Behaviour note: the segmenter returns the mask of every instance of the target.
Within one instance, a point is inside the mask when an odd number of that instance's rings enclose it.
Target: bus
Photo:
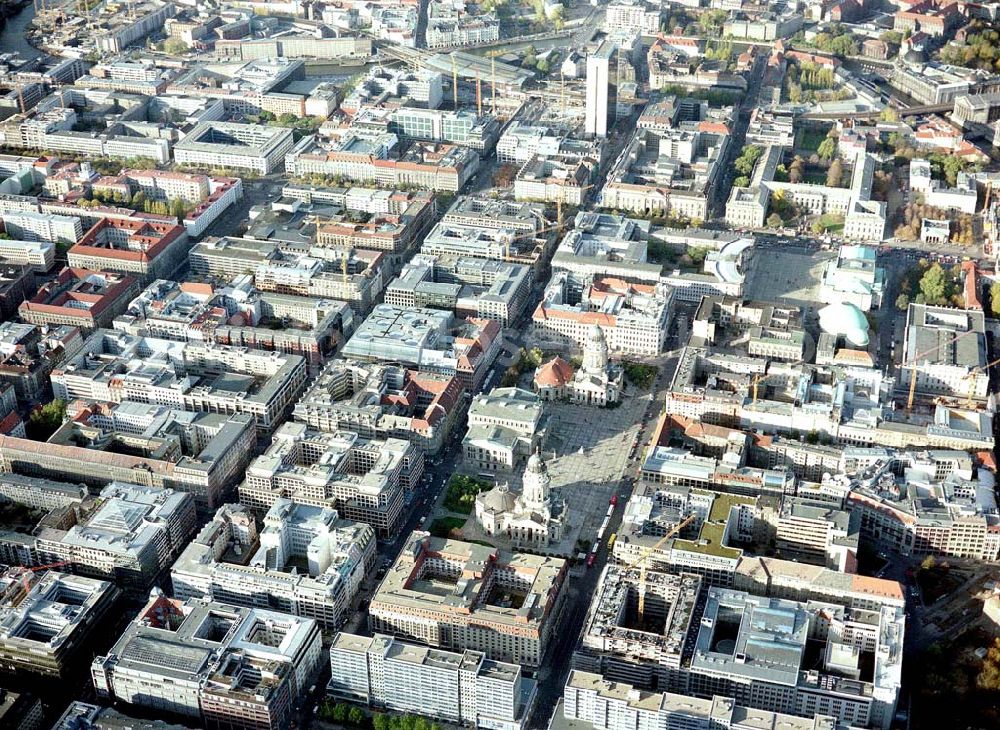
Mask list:
[[[610,554],[616,539],[617,533],[612,533],[608,539],[607,548]]]

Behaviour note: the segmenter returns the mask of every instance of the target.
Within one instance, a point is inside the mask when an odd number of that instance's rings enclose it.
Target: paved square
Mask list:
[[[550,422],[543,452],[552,482],[552,488],[560,493],[566,501],[568,523],[563,540],[544,552],[567,556],[574,554],[577,540],[592,543],[606,515],[611,497],[617,489],[627,464],[632,442],[639,431],[641,418],[652,397],[652,393],[647,391],[626,397],[619,407],[609,409],[561,403],[546,403],[546,409]],[[464,538],[486,540],[507,548],[506,541],[485,537],[472,515],[463,528]],[[512,490],[521,491],[520,472],[500,479],[506,479]]]
[[[746,286],[746,295],[748,299],[757,299],[782,302],[786,304],[804,307],[813,305],[820,300],[818,294],[824,270],[828,262],[836,257],[836,253],[823,251],[812,253],[785,251],[769,247],[767,250],[758,252]]]

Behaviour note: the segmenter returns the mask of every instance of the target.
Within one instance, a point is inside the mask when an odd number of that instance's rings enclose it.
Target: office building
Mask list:
[[[67,530],[44,527],[36,535],[36,548],[41,559],[47,563],[70,562],[77,573],[114,581],[125,590],[140,594],[146,591],[180,552],[195,531],[195,505],[190,495],[172,490],[112,482],[100,492],[101,499],[92,511]]]
[[[256,512],[264,514],[285,500],[316,507],[334,509],[346,519],[371,525],[381,538],[395,534],[401,515],[405,492],[415,487],[422,473],[423,457],[418,448],[411,443],[397,439],[375,440],[363,439],[354,433],[343,431],[330,433],[314,430],[301,423],[287,422],[278,429],[267,451],[253,461],[246,471],[246,478],[239,488],[240,501]]]
[[[922,397],[947,396],[983,400],[988,396],[989,375],[985,367],[987,359],[984,315],[982,311],[958,309],[920,304],[910,304],[907,315],[902,361],[904,366],[900,368],[897,389],[900,394],[907,394],[911,388],[911,380],[915,378],[914,391]]]
[[[587,136],[603,138],[607,137],[608,127],[614,123],[617,100],[616,88],[611,85],[611,65],[617,61],[617,48],[613,41],[605,40],[587,59],[586,98],[585,120],[584,131]]]
[[[293,132],[289,129],[250,124],[243,124],[212,121],[199,124],[174,146],[174,159],[179,164],[230,169],[245,169],[263,176],[281,168],[285,155],[293,146]]]
[[[108,619],[121,593],[111,582],[54,571],[25,575],[15,568],[0,577],[0,666],[7,673],[38,675],[51,679],[58,679],[74,669],[74,663],[84,656],[103,622]]]
[[[520,665],[488,659],[482,651],[449,651],[410,644],[383,634],[366,637],[341,632],[337,634],[330,648],[331,679],[326,691],[330,697],[358,702],[393,713],[413,713],[456,724],[499,730],[523,730],[533,704],[536,688],[535,680],[524,677]]]
[[[24,301],[19,307],[20,317],[27,323],[41,326],[64,325],[76,327],[86,333],[102,327],[110,326],[113,319],[124,311],[130,301],[139,291],[140,283],[138,279],[125,274],[64,267],[54,279],[42,285],[34,296]]]
[[[357,362],[338,358],[330,361],[324,370],[306,391],[296,405],[293,414],[295,419],[319,430],[330,432],[341,430],[353,432],[366,439],[400,439],[414,443],[424,452],[437,453],[444,444],[460,411],[463,401],[463,386],[455,376],[416,371],[398,365]]]
[[[137,219],[125,220],[103,219],[85,234],[68,251],[69,267],[105,271],[116,271],[133,276],[145,284],[157,278],[170,277],[185,260],[187,252],[187,235],[183,227],[170,222]]]
[[[467,419],[468,427],[463,440],[463,458],[467,466],[478,471],[511,471],[518,467],[544,440],[547,424],[541,399],[533,393],[516,388],[495,388],[488,394],[482,393],[475,396],[469,406]]]
[[[148,711],[172,713],[192,718],[208,727],[238,727],[256,730],[279,730],[292,722],[294,704],[306,694],[322,660],[320,626],[313,620],[257,608],[243,608],[223,603],[192,600],[183,603],[156,593],[127,628],[106,656],[95,657],[90,670],[98,697],[138,705]]]
[[[9,239],[0,239],[0,259],[6,262],[14,264],[21,264],[30,266],[38,273],[46,272],[51,269],[55,261],[55,244],[48,241],[17,240],[13,238]]]
[[[50,389],[49,377],[53,367],[82,350],[83,340],[79,329],[63,325],[47,328],[15,322],[2,322],[0,326],[0,381],[13,386],[17,398],[25,403],[38,399]]]
[[[245,414],[253,417],[262,436],[271,433],[285,417],[305,385],[307,375],[304,358],[282,353],[129,335],[122,332],[102,329],[88,337],[81,352],[53,371],[51,376],[53,392],[64,400],[79,398],[94,401],[120,403],[126,400],[177,407],[186,411]]]
[[[385,293],[385,303],[400,308],[432,308],[450,310],[461,316],[497,320],[503,328],[509,326],[523,313],[531,287],[532,271],[528,265],[463,256],[417,254],[404,267],[399,277],[389,284]]]
[[[341,351],[343,357],[369,362],[400,363],[423,371],[455,376],[467,390],[478,391],[500,351],[500,325],[498,321],[475,319],[457,320],[452,314],[439,310],[424,308],[403,308],[381,303],[375,307]]]
[[[250,607],[265,599],[269,607],[297,616],[314,619],[326,630],[335,629],[344,620],[367,572],[375,565],[375,531],[368,525],[340,519],[335,510],[278,499],[266,514],[260,532],[252,515],[241,504],[224,505],[183,551],[170,570],[173,595],[180,600],[192,598],[220,601]]]
[[[539,668],[560,617],[564,601],[567,564],[563,559],[525,554],[501,554],[497,549],[450,539],[434,538],[423,532],[414,532],[409,536],[406,546],[388,572],[370,604],[369,619],[371,631],[409,639],[440,649],[481,651],[490,659],[515,663],[527,668]],[[449,585],[452,589],[442,590],[441,585]]]

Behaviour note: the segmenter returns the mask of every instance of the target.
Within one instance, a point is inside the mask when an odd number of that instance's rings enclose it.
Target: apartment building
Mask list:
[[[242,276],[233,281],[232,285],[214,288],[209,284],[182,283],[166,280],[156,280],[131,302],[126,312],[114,320],[115,329],[138,337],[154,337],[187,342],[210,343],[286,353],[303,358],[309,371],[315,375],[325,360],[353,330],[354,314],[345,302],[259,291],[253,286],[251,276]]]
[[[295,503],[286,499],[278,499],[266,513],[260,531],[253,516],[240,504],[224,505],[183,551],[171,568],[172,595],[181,600],[196,598],[253,607],[265,596],[269,606],[284,613],[316,620],[324,629],[333,630],[341,624],[367,573],[375,564],[375,532],[369,525],[341,519],[335,509]]]
[[[111,54],[119,53],[131,45],[163,27],[167,19],[173,17],[175,13],[175,6],[170,3],[144,2],[130,12],[127,19],[123,15],[115,20],[125,22],[116,22],[111,29],[103,29],[100,35],[95,39],[97,48],[100,52]]]
[[[330,647],[331,679],[326,691],[330,697],[358,702],[391,712],[418,714],[451,723],[500,730],[522,730],[535,698],[535,680],[524,677],[520,665],[487,659],[483,651],[448,651],[411,644],[383,634],[367,637],[339,632]]]
[[[633,730],[637,727],[660,727],[705,730],[720,727],[742,730],[764,727],[786,730],[832,730],[839,725],[832,716],[822,715],[806,718],[743,706],[730,698],[721,696],[706,699],[668,692],[642,690],[624,681],[613,681],[591,672],[571,670],[563,693],[562,718],[557,717],[551,727],[555,729],[565,725],[592,727],[596,730]]]
[[[376,440],[363,439],[354,433],[339,431],[329,433],[315,430],[301,423],[287,422],[277,430],[267,450],[247,467],[245,480],[239,487],[240,502],[261,515],[285,498],[299,504],[333,508],[346,519],[371,525],[381,538],[395,534],[401,516],[405,492],[415,487],[422,473],[424,457],[413,444],[396,439]]]
[[[75,668],[74,663],[84,656],[103,622],[108,619],[121,594],[112,582],[54,571],[23,575],[15,567],[1,578],[3,588],[0,594],[0,667],[10,674],[40,675],[50,680],[63,677]]]
[[[323,660],[319,625],[313,620],[257,608],[243,608],[219,602],[191,600],[183,602],[155,594],[105,656],[94,657],[90,673],[99,698],[138,705],[149,711],[160,711],[185,716],[208,726],[235,726],[260,730],[278,730],[292,722],[294,704],[306,693]]]
[[[566,562],[558,558],[521,554],[501,554],[497,549],[450,539],[434,538],[423,532],[414,532],[372,599],[369,614],[370,630],[450,651],[469,650],[480,651],[489,659],[514,663],[527,668],[539,667],[561,613],[565,596]],[[443,593],[438,587],[443,581],[455,588]],[[504,594],[519,597],[514,603],[504,599]]]
[[[4,230],[13,240],[25,240],[39,242],[74,244],[83,236],[83,227],[80,219],[72,216],[58,215],[36,212],[3,212],[2,217]]]

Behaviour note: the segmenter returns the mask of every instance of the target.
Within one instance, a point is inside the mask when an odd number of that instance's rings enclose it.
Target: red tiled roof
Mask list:
[[[534,384],[547,387],[561,387],[571,380],[574,372],[572,366],[561,357],[557,356],[548,362],[541,365],[537,370],[534,377]]]

